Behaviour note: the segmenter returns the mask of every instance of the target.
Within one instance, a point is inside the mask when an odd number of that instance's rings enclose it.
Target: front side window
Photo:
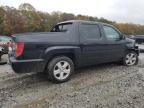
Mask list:
[[[72,23],[67,23],[63,24],[60,24],[55,26],[51,31],[52,32],[65,32],[70,31],[70,30],[72,27]]]
[[[109,26],[104,26],[103,29],[104,27],[104,31],[106,36],[108,40],[120,40],[120,34],[113,28]]]

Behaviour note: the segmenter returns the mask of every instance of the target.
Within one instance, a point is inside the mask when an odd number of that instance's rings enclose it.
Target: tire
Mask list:
[[[126,66],[131,66],[139,64],[138,63],[138,57],[137,53],[133,51],[129,51],[125,56],[123,59],[123,64]]]
[[[65,56],[59,56],[54,58],[53,58],[49,63],[47,67],[47,71],[48,79],[53,82],[56,83],[62,83],[68,81],[71,77],[71,76],[74,71],[74,66],[73,61],[69,58]]]

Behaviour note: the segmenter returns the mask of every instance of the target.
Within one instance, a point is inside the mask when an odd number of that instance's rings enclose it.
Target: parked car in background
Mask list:
[[[0,46],[0,62],[1,60],[1,56],[2,56],[4,52],[3,53],[4,49],[4,48]]]
[[[4,48],[0,46],[0,65],[6,64],[7,62],[7,61],[1,58],[4,54]]]
[[[12,40],[12,38],[7,36],[1,36],[0,34],[0,46],[4,48],[3,52],[6,54],[8,54],[8,46],[9,44]]]
[[[0,46],[0,63],[1,61],[1,57],[3,54],[3,52],[4,48]]]
[[[51,32],[47,32],[16,34],[13,37],[14,43],[10,49],[13,49],[9,53],[9,57],[10,63],[14,71],[18,73],[29,72],[39,72],[46,71],[49,79],[57,83],[61,83],[66,81],[70,79],[70,77],[76,68],[93,65],[102,63],[113,62],[122,62],[124,65],[129,66],[136,65],[138,62],[139,50],[137,46],[135,46],[135,40],[130,39],[125,37],[120,31],[111,25],[103,23],[97,22],[83,21],[76,20],[72,21],[68,21],[64,22],[58,24],[52,28]]]
[[[144,44],[144,35],[134,35],[130,37],[128,37],[135,40],[136,42],[136,43],[140,44]]]
[[[129,35],[128,38],[135,40],[137,46],[138,46],[141,53],[144,53],[144,35]]]

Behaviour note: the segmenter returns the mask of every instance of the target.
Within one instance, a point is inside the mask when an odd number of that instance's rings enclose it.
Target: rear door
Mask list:
[[[116,29],[112,26],[107,25],[103,25],[103,29],[105,36],[107,40],[106,51],[107,49],[106,54],[109,62],[110,61],[115,61],[121,59],[124,55],[126,51],[125,52],[126,48],[126,42],[124,38],[123,40],[123,37],[121,33]]]
[[[106,43],[104,38],[101,33],[101,30],[99,24],[93,24],[85,23],[81,23],[79,26],[80,39],[81,47],[81,53],[82,51],[81,57],[81,61],[82,65],[91,65],[100,63],[105,61],[106,58],[104,58],[108,55],[105,55],[106,47]]]

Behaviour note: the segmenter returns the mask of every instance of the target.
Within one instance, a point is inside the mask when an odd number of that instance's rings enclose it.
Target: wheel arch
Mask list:
[[[45,51],[44,56],[45,57],[43,57],[46,63],[45,67],[47,67],[48,63],[54,58],[58,56],[65,56],[70,58],[73,62],[75,66],[78,64],[78,60],[80,56],[80,48],[76,46],[55,46],[53,47],[47,48]]]
[[[132,51],[135,52],[139,57],[139,49],[137,48],[128,48],[127,52],[128,50],[128,52]]]

